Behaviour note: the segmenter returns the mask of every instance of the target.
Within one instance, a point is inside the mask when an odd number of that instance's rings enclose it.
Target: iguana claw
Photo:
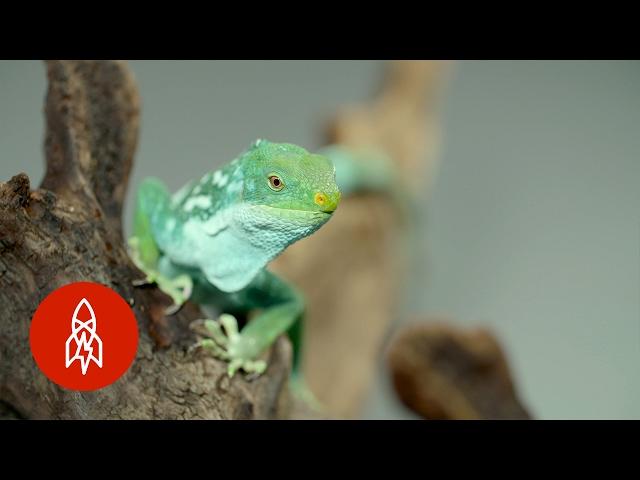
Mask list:
[[[132,286],[139,287],[155,283],[161,291],[170,296],[173,302],[170,306],[165,309],[165,315],[172,315],[178,312],[186,301],[190,298],[193,290],[193,281],[188,275],[184,274],[171,278],[164,275],[157,269],[146,264],[141,260],[139,249],[139,242],[136,237],[132,237],[129,241],[129,253],[135,265],[147,275],[144,279],[137,279],[132,281]]]
[[[232,315],[226,314],[222,314],[217,321],[209,319],[204,320],[204,326],[208,337],[201,340],[198,345],[212,352],[214,356],[229,363],[227,373],[229,377],[233,377],[238,370],[242,370],[246,373],[250,374],[254,377],[261,375],[266,369],[267,365],[264,360],[252,358],[251,349],[246,340],[238,330],[237,321]]]

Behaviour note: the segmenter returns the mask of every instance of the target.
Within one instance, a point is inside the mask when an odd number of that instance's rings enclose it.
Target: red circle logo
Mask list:
[[[84,391],[97,390],[113,383],[129,368],[135,357],[138,343],[137,323],[133,312],[125,300],[113,290],[103,285],[90,282],[76,282],[59,288],[48,295],[39,305],[32,320],[30,330],[30,343],[33,356],[39,368],[50,380],[67,389]]]

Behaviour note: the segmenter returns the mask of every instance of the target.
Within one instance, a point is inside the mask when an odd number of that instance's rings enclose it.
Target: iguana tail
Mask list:
[[[393,165],[387,157],[379,151],[371,149],[363,150],[355,150],[342,145],[333,144],[321,149],[318,153],[329,158],[335,167],[336,173],[336,181],[340,190],[343,195],[364,192],[391,192],[397,180]]]
[[[344,198],[348,196],[366,193],[375,193],[385,195],[391,200],[398,209],[399,219],[414,219],[413,211],[416,207],[410,194],[403,186],[401,177],[392,159],[380,150],[375,148],[367,148],[355,149],[337,143],[323,148],[318,152],[331,160],[335,167],[337,184]]]

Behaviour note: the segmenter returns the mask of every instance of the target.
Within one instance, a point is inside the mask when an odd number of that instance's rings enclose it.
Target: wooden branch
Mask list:
[[[495,337],[489,332],[483,329],[470,330],[452,327],[451,319],[431,319],[427,321],[407,327],[397,334],[390,345],[387,358],[396,392],[405,405],[426,419],[529,419],[530,415],[519,398],[511,376],[506,357]]]
[[[111,232],[121,234],[121,211],[138,138],[140,102],[134,79],[124,63],[120,62],[47,62],[47,71],[49,82],[46,105],[47,128],[45,141],[46,173],[41,187],[52,191],[60,197],[80,199],[97,203]]]
[[[449,61],[394,61],[387,64],[376,95],[370,101],[357,105],[348,105],[341,108],[329,124],[327,131],[327,143],[337,143],[355,148],[366,147],[376,147],[388,154],[396,166],[405,187],[416,196],[422,196],[429,188],[434,180],[441,139],[440,105],[445,83],[450,69]]]
[[[272,268],[301,288],[307,299],[304,350],[304,370],[312,389],[333,416],[352,418],[357,416],[366,398],[390,322],[398,316],[398,304],[409,261],[406,244],[409,226],[401,218],[399,210],[386,195],[369,194],[344,197],[332,220],[314,235],[291,246],[272,263]],[[439,146],[439,99],[448,64],[444,62],[402,62],[388,62],[379,92],[366,103],[341,108],[329,124],[325,141],[357,148],[376,147],[390,156],[408,189],[417,196],[425,192],[432,179]]]
[[[289,408],[287,383],[290,366],[290,344],[282,337],[269,352],[269,367],[265,375],[249,383],[238,374],[231,380],[226,377],[226,365],[201,352],[188,353],[188,347],[196,341],[188,325],[202,314],[189,302],[177,315],[166,317],[163,310],[171,301],[155,287],[134,288],[131,281],[144,277],[127,256],[122,236],[121,214],[138,135],[140,104],[135,82],[126,64],[112,61],[53,61],[46,64],[49,83],[46,104],[47,131],[45,145],[47,169],[41,188],[32,191],[26,174],[19,174],[0,186],[0,403],[4,410],[25,418],[272,418],[286,416]],[[112,385],[94,392],[75,392],[62,389],[48,380],[37,367],[31,355],[29,344],[30,321],[38,305],[47,294],[66,283],[89,280],[114,288],[132,306],[139,324],[140,340],[136,359],[127,373]]]

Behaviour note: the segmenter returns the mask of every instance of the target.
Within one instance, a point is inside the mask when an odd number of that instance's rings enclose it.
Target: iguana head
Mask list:
[[[286,210],[292,210],[328,214],[334,213],[340,199],[340,194],[335,179],[335,170],[333,164],[324,156],[310,153],[302,147],[286,143],[274,143],[264,140],[258,140],[251,146],[242,159],[242,166],[244,177],[244,200],[255,205],[261,205]]]
[[[303,148],[292,144],[282,143],[274,143],[264,140],[257,140],[241,158],[241,165],[243,181],[242,200],[253,207],[267,218],[277,218],[277,223],[291,222],[293,228],[281,233],[293,236],[290,240],[294,241],[313,232],[328,220],[336,209],[340,200],[340,192],[336,183],[334,165],[324,156],[310,153]]]
[[[180,233],[183,243],[173,252],[180,250],[184,263],[197,266],[204,272],[209,282],[224,292],[234,292],[246,287],[265,266],[291,244],[313,233],[330,219],[340,200],[340,192],[336,184],[334,166],[325,156],[313,154],[296,145],[257,140],[250,148],[221,170],[207,173],[198,183],[189,186],[186,194],[175,194],[174,207],[185,224]]]

